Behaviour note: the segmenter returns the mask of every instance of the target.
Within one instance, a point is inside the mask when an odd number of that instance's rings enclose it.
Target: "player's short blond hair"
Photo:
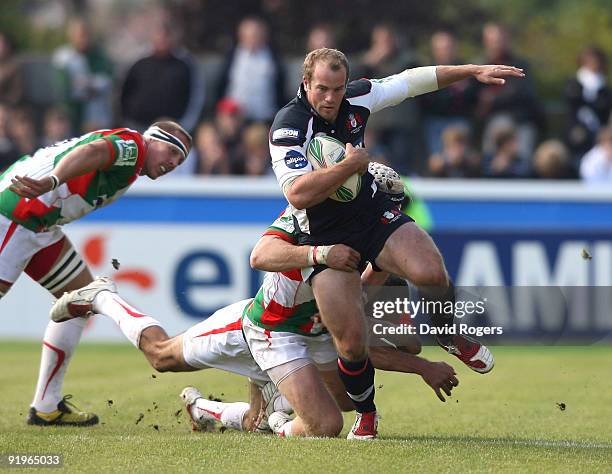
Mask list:
[[[304,79],[310,81],[312,77],[315,67],[318,62],[325,62],[333,72],[344,68],[346,75],[346,82],[348,82],[349,72],[349,64],[347,58],[344,53],[336,49],[326,48],[319,48],[308,53],[304,61],[303,68],[303,75]]]
[[[171,134],[176,136],[178,134],[182,135],[182,137],[178,137],[187,145],[188,150],[191,150],[193,140],[191,134],[184,129],[181,125],[176,122],[169,120],[161,120],[152,124],[152,126],[156,126],[165,131]]]

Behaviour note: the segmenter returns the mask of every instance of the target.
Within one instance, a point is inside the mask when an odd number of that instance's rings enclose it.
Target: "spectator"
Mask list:
[[[272,172],[268,138],[269,128],[266,124],[260,123],[253,123],[246,128],[242,135],[242,144],[243,172],[245,175],[256,176],[271,174]]]
[[[526,78],[507,78],[504,86],[478,84],[478,96],[476,110],[478,117],[481,121],[484,128],[483,137],[483,151],[487,154],[491,154],[494,147],[494,141],[492,132],[500,122],[504,123],[510,121],[514,124],[520,153],[524,156],[532,156],[538,133],[544,128],[543,112],[536,96],[527,62],[513,54],[511,50],[509,34],[503,26],[490,22],[483,27],[483,42],[485,50],[484,64],[507,64],[525,69]]]
[[[75,19],[70,22],[68,29],[68,35],[69,43],[59,48],[53,56],[53,64],[57,71],[61,100],[70,113],[72,128],[78,133],[103,128],[109,128],[112,124],[112,93],[113,89],[112,66],[110,61],[102,50],[92,42],[90,26],[82,19]]]
[[[476,101],[477,83],[475,79],[471,78],[463,81],[453,83],[449,86],[434,93],[426,94],[420,97],[420,102],[424,119],[425,135],[429,154],[440,154],[442,150],[442,132],[451,125],[460,125],[472,132],[470,123]],[[449,65],[464,64],[457,56],[456,38],[449,31],[438,31],[431,37],[431,48],[432,64]]]
[[[21,101],[23,97],[23,75],[21,66],[14,56],[14,46],[12,42],[5,33],[0,32],[0,102],[13,106],[18,105]]]
[[[10,135],[9,126],[11,112],[11,108],[6,104],[0,103],[0,173],[18,159],[20,155],[14,142]]]
[[[530,177],[530,168],[527,159],[521,155],[516,128],[512,126],[503,125],[505,126],[499,126],[492,132],[494,144],[494,150],[492,154],[486,155],[483,164],[483,176],[491,178],[526,178]]]
[[[322,48],[337,48],[337,42],[334,30],[330,24],[318,24],[311,28],[308,34],[307,42],[306,51],[311,51]]]
[[[209,122],[203,122],[197,128],[194,143],[194,148],[196,149],[198,161],[197,174],[204,175],[226,175],[231,174],[231,166],[229,154],[222,141],[221,137],[213,123]]]
[[[239,153],[239,149],[241,145],[241,136],[244,125],[244,120],[240,106],[236,101],[230,98],[225,98],[217,102],[215,120],[215,126],[222,142],[227,150],[231,161],[235,160]],[[237,163],[231,163],[232,169]]]
[[[537,148],[534,155],[534,170],[536,177],[547,179],[567,179],[576,178],[576,173],[572,166],[570,154],[566,146],[560,141],[555,139],[551,139],[540,144]]]
[[[42,145],[47,146],[61,141],[70,138],[72,135],[70,117],[68,113],[65,109],[58,107],[54,107],[47,110],[44,117]]]
[[[217,100],[228,97],[236,101],[240,106],[247,121],[271,121],[277,111],[285,102],[283,89],[284,85],[284,71],[279,58],[271,46],[268,29],[263,20],[249,16],[240,22],[237,32],[237,44],[228,54],[225,61],[217,90]]]
[[[36,130],[36,126],[33,117],[32,112],[27,107],[21,107],[14,110],[10,118],[9,127],[9,131],[17,149],[19,156],[28,155],[34,152],[40,145]]]
[[[180,123],[188,132],[194,129],[201,113],[204,101],[203,84],[196,64],[189,53],[181,47],[176,30],[166,20],[152,30],[152,54],[139,60],[129,69],[121,91],[121,108],[124,119],[131,127],[142,130],[150,123],[162,117],[166,117]]]
[[[598,47],[591,46],[583,50],[579,57],[579,67],[575,77],[568,81],[565,88],[565,98],[568,111],[567,138],[569,147],[575,158],[583,155],[594,145],[599,129],[607,125],[612,107],[612,90],[607,83],[607,59],[605,53]]]
[[[585,182],[592,183],[604,183],[609,184],[612,180],[612,127],[609,126],[600,130],[597,143],[591,150],[586,153],[582,159],[580,166],[580,176]]]
[[[480,156],[470,148],[470,133],[468,128],[463,125],[452,125],[443,130],[442,136],[443,147],[441,152],[432,154],[429,159],[429,172],[432,176],[439,177],[462,178],[471,178],[480,176]]]
[[[381,141],[385,142],[389,148],[391,165],[400,173],[407,174],[421,170],[422,163],[411,161],[409,157],[419,156],[420,134],[418,123],[418,108],[417,101],[407,100],[398,105],[383,110],[371,116],[368,123],[368,128],[375,129],[380,136]],[[408,68],[416,65],[411,54],[400,46],[400,40],[393,26],[386,24],[378,24],[372,30],[370,47],[357,58],[355,69],[352,75],[353,78],[365,77],[370,79],[387,77]]]

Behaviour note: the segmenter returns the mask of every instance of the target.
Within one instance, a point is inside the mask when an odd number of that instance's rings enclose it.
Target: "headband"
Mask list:
[[[182,154],[185,159],[188,153],[187,148],[183,142],[174,135],[164,130],[157,126],[150,126],[143,134],[143,136],[149,138],[156,140],[165,142],[177,148]]]

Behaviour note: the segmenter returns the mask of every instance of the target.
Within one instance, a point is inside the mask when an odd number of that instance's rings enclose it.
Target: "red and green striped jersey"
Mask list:
[[[244,309],[244,316],[258,326],[273,331],[290,332],[302,335],[311,336],[319,335],[325,330],[317,316],[318,310],[312,290],[309,284],[303,281],[300,269],[296,269],[286,272],[267,272],[264,276],[263,283],[253,301]],[[297,243],[291,210],[287,208],[266,231],[263,235],[275,235],[291,243]]]
[[[53,226],[68,223],[112,202],[124,194],[141,172],[145,154],[144,142],[141,134],[128,128],[99,130],[40,149],[31,156],[24,156],[0,175],[0,213],[9,219],[35,232],[44,231]],[[102,170],[95,171],[69,180],[51,191],[34,199],[23,198],[10,190],[11,180],[14,176],[28,176],[36,179],[40,179],[51,174],[56,165],[72,151],[95,140],[103,140],[107,143],[111,157],[107,166]]]

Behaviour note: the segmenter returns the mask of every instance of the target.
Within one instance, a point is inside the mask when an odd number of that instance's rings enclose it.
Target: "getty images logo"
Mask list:
[[[289,150],[285,156],[284,160],[287,167],[293,169],[297,169],[304,168],[308,163],[307,159],[300,152],[293,150]]]

